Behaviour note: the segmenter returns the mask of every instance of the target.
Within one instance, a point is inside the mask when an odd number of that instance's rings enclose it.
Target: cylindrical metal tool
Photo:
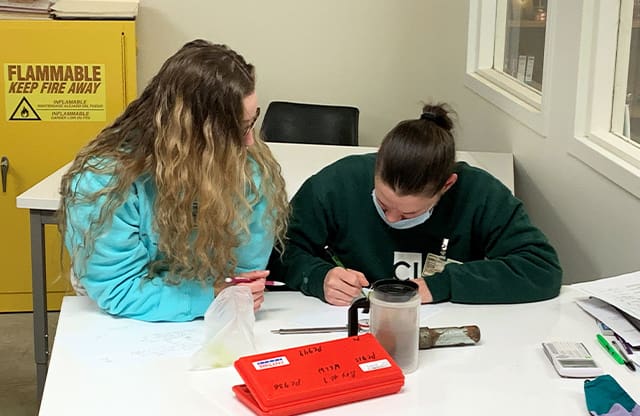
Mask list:
[[[480,331],[478,327],[474,325],[467,325],[469,326],[455,327],[449,327],[435,328],[421,327],[419,330],[419,349],[427,349],[437,347],[449,346],[468,345],[476,344],[480,339]]]

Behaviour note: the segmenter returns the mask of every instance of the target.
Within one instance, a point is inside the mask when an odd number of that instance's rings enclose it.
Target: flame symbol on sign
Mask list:
[[[27,107],[23,107],[23,108],[20,114],[21,114],[21,116],[25,118],[29,116],[29,113],[27,109],[25,108]]]

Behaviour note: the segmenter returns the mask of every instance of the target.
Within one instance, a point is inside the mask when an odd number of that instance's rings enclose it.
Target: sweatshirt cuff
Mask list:
[[[451,296],[451,278],[450,274],[445,271],[432,276],[424,277],[425,282],[427,286],[431,293],[434,303],[449,300]]]
[[[316,297],[326,302],[324,295],[324,280],[329,270],[335,266],[328,264],[319,266],[310,271],[309,274],[303,273],[303,279],[301,287],[301,292],[307,295]]]

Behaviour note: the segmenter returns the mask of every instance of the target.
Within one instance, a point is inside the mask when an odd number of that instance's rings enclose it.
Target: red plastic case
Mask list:
[[[293,415],[398,392],[404,384],[404,376],[401,370],[371,333],[331,341],[243,357],[233,364],[246,384],[233,386],[233,390],[239,400],[258,415],[281,416]]]

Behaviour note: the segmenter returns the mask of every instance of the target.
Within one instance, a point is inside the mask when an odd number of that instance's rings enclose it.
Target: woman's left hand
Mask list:
[[[239,283],[236,285],[243,286],[248,286],[251,290],[253,296],[254,306],[254,311],[257,311],[261,306],[264,300],[264,296],[265,286],[266,279],[270,272],[269,270],[259,270],[255,271],[247,272],[239,274],[234,277],[246,279],[251,279],[251,282]]]
[[[418,292],[420,296],[421,300],[421,303],[429,303],[433,302],[433,298],[431,293],[426,283],[424,278],[419,278],[417,279],[412,279],[412,281],[416,283],[418,286]]]

